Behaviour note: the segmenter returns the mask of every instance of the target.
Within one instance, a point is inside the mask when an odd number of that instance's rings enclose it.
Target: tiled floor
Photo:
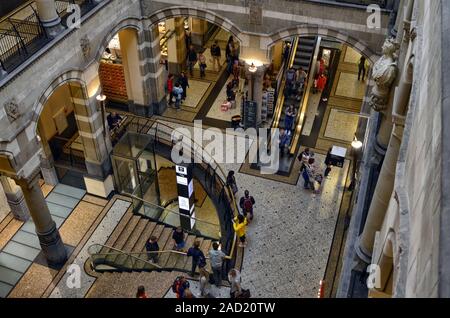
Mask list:
[[[230,122],[232,117],[241,114],[241,112],[240,99],[237,99],[236,104],[236,108],[232,109],[227,112],[222,112],[221,109],[221,105],[227,100],[226,89],[226,85],[224,85],[224,86],[221,90],[218,96],[207,115],[208,118],[216,119],[228,122]],[[231,79],[232,78],[230,75],[230,79],[226,82],[228,83]]]
[[[332,108],[330,113],[326,129],[324,136],[328,138],[340,140],[347,142],[352,142],[354,138],[358,125],[360,117],[356,114],[341,113],[337,108]]]
[[[366,89],[366,82],[358,81],[358,74],[353,73],[341,72],[338,85],[336,90],[335,95],[345,97],[359,99],[363,99],[365,95]]]
[[[41,251],[39,240],[36,234],[33,221],[31,219],[24,224],[4,247],[0,253],[0,297],[6,297],[27,271]],[[46,200],[52,217],[59,229],[80,201],[84,195],[85,191],[67,186],[61,184],[55,187],[47,197]]]
[[[184,107],[196,108],[199,104],[204,95],[207,91],[211,84],[210,82],[201,81],[195,80],[190,80],[189,83],[190,87],[188,88],[187,89],[187,97],[183,104]]]

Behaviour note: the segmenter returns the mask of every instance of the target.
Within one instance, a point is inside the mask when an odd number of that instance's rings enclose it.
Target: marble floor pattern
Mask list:
[[[358,81],[358,74],[352,73],[341,72],[340,75],[338,85],[336,89],[335,95],[350,98],[358,99],[362,100],[364,98],[366,91],[366,82]]]
[[[226,85],[224,85],[224,86],[221,90],[217,98],[212,105],[206,117],[208,118],[221,120],[223,121],[230,122],[232,117],[241,114],[240,98],[237,98],[236,103],[236,108],[232,109],[227,112],[222,112],[221,110],[221,106],[223,102],[227,100],[226,89]],[[232,76],[230,76],[229,81],[228,79],[227,84],[232,78]]]
[[[236,173],[236,177],[239,189],[238,198],[243,195],[244,190],[248,189],[256,201],[254,222],[249,226],[247,234],[248,240],[248,246],[245,251],[242,271],[243,287],[250,289],[254,297],[271,298],[285,297],[292,298],[316,298],[320,282],[324,276],[345,185],[349,164],[347,160],[344,169],[333,169],[331,175],[332,179],[325,181],[322,194],[316,196],[309,191],[303,189],[303,178],[299,179],[298,185],[291,185],[257,177]],[[226,170],[239,171],[239,164],[225,164]],[[323,163],[325,156],[316,154],[317,160],[322,169],[326,168]]]
[[[334,108],[330,112],[326,129],[324,135],[325,137],[340,140],[347,142],[352,142],[358,127],[360,117],[356,114],[353,115],[348,113],[340,113],[338,109]]]
[[[211,84],[212,83],[201,81],[191,79],[189,82],[190,87],[187,88],[187,96],[185,101],[183,102],[182,106],[186,107],[195,108],[198,106],[201,100],[209,88]]]

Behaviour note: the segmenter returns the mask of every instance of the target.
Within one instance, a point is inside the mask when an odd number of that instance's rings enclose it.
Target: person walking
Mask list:
[[[196,240],[193,246],[188,250],[187,255],[188,257],[192,257],[192,264],[190,276],[194,277],[197,266],[202,270],[206,267],[206,258],[204,254],[200,249],[200,244],[201,244],[199,240]]]
[[[366,58],[363,56],[361,56],[361,57],[358,64],[358,70],[359,68],[358,77],[358,81],[360,81],[362,75],[362,79],[363,83],[365,81],[366,73]]]
[[[198,58],[197,54],[193,45],[190,45],[189,52],[188,50],[187,56],[188,68],[191,76],[193,76],[193,71],[194,67],[198,60]]]
[[[171,105],[173,104],[173,100],[174,94],[173,96],[174,82],[174,76],[173,74],[169,74],[168,77],[167,84],[166,82],[167,93],[169,96],[169,105]]]
[[[146,295],[145,287],[141,285],[142,286],[139,286],[137,291],[136,298],[141,299],[147,299],[148,297],[147,293]]]
[[[183,90],[180,83],[177,83],[173,91],[173,93],[175,96],[175,107],[177,111],[181,109],[181,104],[183,96],[184,91]]]
[[[145,247],[147,252],[147,257],[149,261],[151,261],[156,264],[158,261],[159,260],[158,253],[160,249],[158,244],[157,241],[157,237],[153,236],[146,242],[146,243]]]
[[[215,242],[214,242],[212,246],[212,248],[209,252],[209,257],[211,266],[213,273],[214,281],[215,285],[219,288],[221,284],[222,280],[222,270],[223,262],[226,257],[226,255],[218,248],[220,247],[219,243]]]
[[[182,227],[181,226],[177,228],[176,228],[173,233],[172,236],[173,242],[174,240],[174,245],[173,249],[177,251],[183,251],[183,250],[185,246],[185,235]]]
[[[228,172],[227,181],[226,185],[230,187],[233,192],[233,193],[235,196],[238,191],[237,183],[235,177],[235,172],[233,171]]]
[[[199,53],[198,57],[200,72],[200,77],[203,78],[206,76],[207,60],[205,55],[204,54],[204,50],[203,50]]]
[[[180,78],[179,79],[179,83],[180,83],[183,90],[182,98],[183,102],[186,98],[187,96],[187,88],[189,88],[189,80],[185,72],[181,72]]]
[[[248,222],[247,218],[243,215],[239,214],[234,220],[233,227],[240,241],[239,246],[239,247],[243,248],[246,247],[247,243],[246,238],[246,233]]]
[[[331,173],[332,169],[332,165],[331,156],[332,148],[330,148],[326,156],[325,163],[326,167],[327,167],[324,173],[324,177],[328,179],[330,178],[329,175]]]
[[[234,299],[238,297],[242,293],[241,282],[241,277],[240,273],[237,269],[233,269],[229,272],[228,277],[228,279],[230,283],[231,286],[230,291],[230,298]]]
[[[210,289],[209,276],[210,276],[209,272],[205,269],[200,269],[200,275],[199,279],[200,287],[200,296],[203,297],[210,298]]]
[[[211,53],[210,51],[213,61],[213,66],[214,70],[220,71],[221,67],[222,67],[221,62],[222,52],[217,40],[213,43],[213,44],[211,48]],[[217,63],[217,67],[216,69],[216,65]]]
[[[303,171],[305,167],[305,164],[307,164],[312,155],[310,150],[309,148],[305,148],[305,149],[300,155],[298,158],[298,159],[301,163],[301,167],[300,172],[304,172]]]
[[[308,176],[309,183],[308,188],[312,190],[315,194],[316,192],[315,183],[317,175],[317,169],[315,165],[315,160],[314,158],[310,158],[308,162],[305,166],[305,171]],[[305,183],[305,189],[307,188]]]
[[[254,206],[256,202],[254,198],[255,197],[250,196],[250,194],[248,190],[247,189],[244,193],[244,198],[243,196],[240,200],[240,206],[242,210],[244,215],[247,219],[249,223],[253,220],[254,216]]]

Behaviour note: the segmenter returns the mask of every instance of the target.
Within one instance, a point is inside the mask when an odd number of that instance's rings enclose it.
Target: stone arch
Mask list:
[[[45,90],[40,96],[41,96],[33,108],[33,113],[32,120],[34,127],[34,133],[37,134],[37,129],[39,118],[47,101],[58,88],[63,85],[69,82],[76,82],[80,83],[83,88],[86,99],[88,95],[87,92],[87,86],[83,78],[83,72],[80,70],[72,70],[64,73],[57,77]]]
[[[269,35],[269,39],[268,48],[272,47],[277,42],[295,36],[321,36],[338,40],[350,46],[364,56],[373,64],[378,60],[379,56],[365,43],[342,31],[334,29],[324,28],[318,25],[300,25],[296,27],[292,27],[281,30]]]
[[[194,8],[182,6],[175,6],[168,8],[162,9],[153,13],[149,16],[145,18],[148,27],[153,26],[160,22],[171,18],[180,17],[193,17],[207,21],[218,26],[232,34],[242,45],[245,37],[243,33],[233,22],[226,18],[212,11],[198,8]]]
[[[130,17],[123,20],[113,27],[107,34],[104,38],[99,45],[95,58],[95,63],[101,60],[102,55],[105,51],[107,46],[114,36],[122,30],[130,28],[136,30],[139,37],[143,30],[141,20],[135,17]]]

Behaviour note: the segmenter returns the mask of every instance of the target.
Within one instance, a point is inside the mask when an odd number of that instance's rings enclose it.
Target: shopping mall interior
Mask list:
[[[229,298],[238,295],[228,273],[239,272],[242,287],[257,298],[366,298],[449,297],[450,261],[450,212],[448,172],[449,132],[449,92],[441,66],[447,63],[449,1],[392,0],[310,1],[303,0],[225,1],[135,0],[22,0],[0,5],[0,298],[134,298],[140,285],[150,298],[176,298],[172,287],[178,276],[185,276],[195,297]],[[206,266],[192,270],[192,258],[188,251],[194,244],[204,253]],[[278,158],[276,168],[268,174],[260,150]],[[173,235],[180,227],[184,233],[184,247],[180,248]],[[219,267],[213,258],[216,242],[223,253]],[[239,215],[246,215],[244,237],[239,229]],[[160,245],[156,252],[148,248],[151,237]],[[246,192],[254,199],[248,211]],[[189,161],[177,162],[175,156],[189,157]],[[204,293],[203,276],[210,280]],[[273,132],[261,143],[262,133]],[[78,286],[70,282],[78,274]],[[221,150],[211,146],[214,140]]]

